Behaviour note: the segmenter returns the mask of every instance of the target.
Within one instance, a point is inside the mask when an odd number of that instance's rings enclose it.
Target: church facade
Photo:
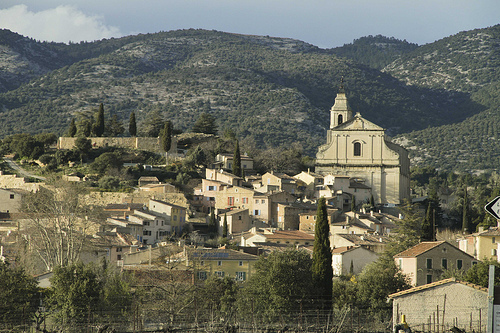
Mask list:
[[[316,173],[324,175],[346,175],[371,187],[375,203],[384,204],[402,204],[406,199],[410,199],[410,164],[407,150],[401,146],[394,143],[387,137],[383,128],[365,119],[358,113],[354,114],[350,107],[344,90],[342,86],[330,111],[330,128],[327,132],[327,143],[319,147],[316,157]]]

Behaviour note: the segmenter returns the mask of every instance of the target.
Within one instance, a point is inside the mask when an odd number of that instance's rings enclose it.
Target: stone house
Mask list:
[[[169,223],[172,229],[171,231],[177,235],[181,235],[185,225],[186,219],[186,208],[163,201],[153,199],[149,199],[149,210],[157,214],[159,214],[167,218]]]
[[[350,246],[360,246],[380,254],[385,250],[386,246],[389,241],[389,237],[384,235],[366,234],[334,234],[330,236],[330,244],[332,248]]]
[[[151,176],[142,176],[138,179],[138,183],[139,187],[152,184],[158,184],[160,183],[157,177]]]
[[[332,266],[334,275],[338,276],[342,275],[353,274],[359,274],[363,269],[366,265],[377,260],[380,255],[366,248],[359,246],[348,246],[344,247],[332,248]]]
[[[268,222],[272,227],[277,227],[278,223],[278,203],[288,203],[295,202],[296,198],[291,194],[287,192],[281,191],[282,192],[268,193],[255,193],[253,199],[253,214],[251,213],[255,219]]]
[[[252,225],[252,220],[249,214],[249,209],[235,209],[222,213],[222,211],[219,215],[219,233],[221,236],[223,228],[224,218],[227,218],[228,236],[230,235],[244,232],[252,228],[253,224]]]
[[[474,257],[445,241],[435,241],[433,242],[422,242],[394,256],[395,262],[404,274],[408,276],[413,286],[419,286],[437,281],[445,269],[455,269],[465,271],[472,267],[477,261]]]
[[[26,191],[18,189],[12,189],[0,188],[0,212],[11,213],[18,213],[21,207],[21,203],[22,195],[27,193]]]
[[[128,216],[128,223],[123,227],[130,228],[135,231],[138,230],[142,225],[142,235],[137,236],[139,241],[144,244],[154,244],[159,242],[166,236],[172,233],[172,228],[167,217],[161,214],[156,213],[149,210],[135,210],[133,214]],[[108,219],[109,222],[119,225],[119,219]],[[134,224],[139,226],[139,228],[131,228]]]
[[[317,213],[317,209],[313,209],[303,213],[299,213],[299,230],[304,232],[311,233],[315,233],[315,228]],[[338,218],[342,212],[341,210],[337,209],[327,208],[327,215],[328,223],[330,224]]]
[[[312,172],[308,168],[307,172],[303,171],[297,175],[293,176],[297,181],[298,186],[298,190],[303,193],[310,198],[314,197],[316,186],[320,186],[324,184],[324,176],[320,174]]]
[[[429,332],[436,331],[436,327],[439,327],[439,331],[444,332],[449,331],[454,326],[464,331],[471,332],[486,332],[488,307],[488,290],[480,286],[450,278],[402,291],[389,295],[389,299],[393,301],[393,321],[394,325],[401,322],[402,315],[405,315],[406,322],[412,331]]]
[[[278,229],[283,230],[299,230],[300,220],[299,214],[308,212],[316,210],[316,205],[310,203],[298,202],[281,203],[277,202],[276,205],[276,217],[274,218],[277,222]]]
[[[233,154],[225,153],[221,153],[216,156],[215,160],[214,167],[219,168],[226,170],[232,170],[233,162]],[[242,169],[246,171],[249,170],[249,171],[253,170],[253,159],[246,155],[240,155],[241,165]]]
[[[261,180],[260,187],[254,188],[256,191],[265,193],[268,192],[273,192],[282,191],[294,194],[297,192],[297,184],[296,179],[286,174],[282,173],[267,172],[263,175]]]

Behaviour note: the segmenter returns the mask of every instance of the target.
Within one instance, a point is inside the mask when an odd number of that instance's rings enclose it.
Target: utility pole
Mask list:
[[[494,287],[495,270],[495,266],[493,265],[489,265],[489,273],[488,294],[488,304],[487,329],[487,333],[493,333],[494,323],[494,293],[495,285]]]

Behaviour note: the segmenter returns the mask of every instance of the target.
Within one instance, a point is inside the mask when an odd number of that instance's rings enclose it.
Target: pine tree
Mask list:
[[[104,111],[103,103],[101,103],[98,110],[95,123],[94,124],[94,135],[98,137],[102,136],[105,130],[105,126]]]
[[[171,147],[172,137],[172,125],[170,121],[166,121],[164,125],[164,127],[160,134],[161,145],[163,150],[163,151],[167,152],[169,151]]]
[[[239,146],[239,142],[237,139],[236,142],[234,153],[233,156],[232,173],[236,176],[241,177],[242,175],[241,158]]]
[[[425,219],[424,220],[422,226],[421,241],[433,241],[435,240],[434,231],[434,219],[435,213],[434,215],[434,210],[431,203],[429,203],[428,206]]]
[[[223,238],[227,238],[228,236],[228,228],[227,219],[227,215],[225,212],[224,216],[223,227],[222,236]]]
[[[137,133],[137,129],[135,113],[133,111],[130,115],[129,124],[129,134],[133,137],[135,137]]]
[[[312,275],[315,287],[318,293],[318,297],[323,301],[322,306],[323,310],[328,310],[331,308],[332,300],[332,281],[333,277],[332,262],[332,258],[329,237],[329,226],[327,214],[326,201],[324,198],[319,198],[318,203],[317,214],[315,228],[315,235],[313,253]]]
[[[211,134],[216,135],[218,130],[215,120],[215,117],[207,113],[202,113],[198,119],[193,126],[192,131],[195,133],[200,133]]]
[[[76,123],[74,117],[71,121],[70,126],[68,130],[68,136],[70,137],[74,137],[76,135],[77,131]]]

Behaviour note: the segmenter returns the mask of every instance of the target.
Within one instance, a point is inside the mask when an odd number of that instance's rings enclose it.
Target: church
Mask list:
[[[402,204],[406,199],[410,200],[410,164],[407,150],[401,146],[390,141],[383,128],[363,118],[358,111],[355,115],[349,106],[343,85],[341,85],[333,106],[330,111],[330,128],[327,132],[327,142],[319,147],[316,157],[316,163],[315,172],[321,174],[346,175],[371,187],[374,200],[376,204]]]

